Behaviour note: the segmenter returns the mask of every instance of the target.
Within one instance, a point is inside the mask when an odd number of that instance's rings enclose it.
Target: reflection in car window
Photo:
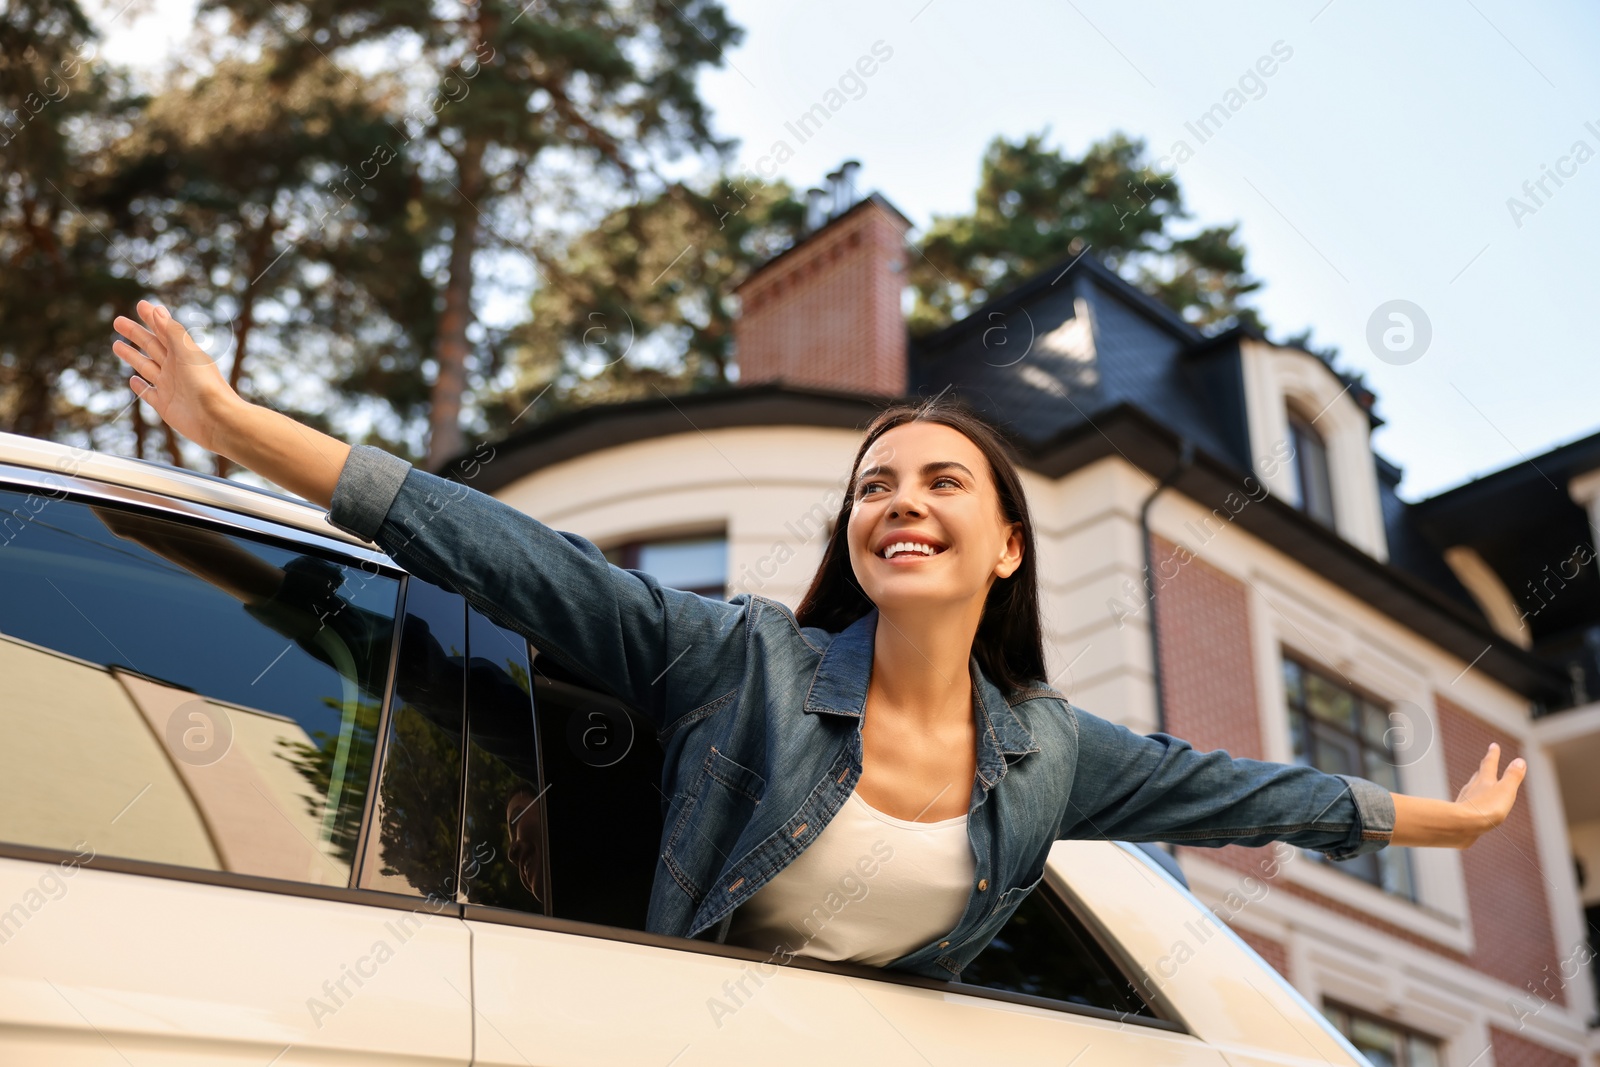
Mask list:
[[[456,899],[463,755],[464,683],[467,643],[465,602],[460,596],[412,576],[407,581],[393,702],[373,818],[377,833],[362,861],[360,887],[452,900]]]
[[[348,885],[366,795],[394,627],[398,579],[306,550],[296,550],[135,510],[55,499],[33,514],[17,494],[0,491],[0,514],[29,516],[6,527],[0,556],[0,731],[0,840],[331,885]]]
[[[1084,927],[1044,883],[1027,895],[991,943],[961,972],[961,983],[1031,995],[1128,1014],[1156,1016]]]
[[[666,803],[660,788],[663,755],[647,719],[621,702],[589,687],[542,654],[533,660],[534,703],[545,791],[540,803],[548,828],[551,893],[548,915],[644,931]]]
[[[543,805],[533,713],[528,642],[524,638],[497,625],[475,610],[469,610],[468,724],[467,785],[461,878],[469,902],[536,913],[546,913],[549,901]]]

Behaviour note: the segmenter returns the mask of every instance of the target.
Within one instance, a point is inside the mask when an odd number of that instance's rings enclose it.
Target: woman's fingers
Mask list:
[[[164,349],[159,340],[141,327],[126,318],[118,317],[113,325],[123,342],[141,354],[158,361]]]
[[[120,358],[132,369],[142,377],[148,380],[159,371],[159,365],[146,354],[123,340],[113,341],[113,352]]]
[[[113,323],[114,329],[124,337],[131,347],[141,355],[155,363],[161,363],[167,355],[168,347],[160,334],[159,325],[155,317],[155,306],[146,301],[138,301],[137,312],[145,324],[141,325],[124,316],[118,316]],[[144,367],[134,364],[134,369],[142,371]]]

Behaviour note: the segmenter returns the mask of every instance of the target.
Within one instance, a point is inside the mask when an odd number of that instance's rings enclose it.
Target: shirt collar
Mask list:
[[[862,719],[871,673],[878,610],[875,606],[832,639],[816,668],[803,710],[809,714],[825,713]],[[982,672],[975,655],[969,659],[969,671],[974,683],[974,700],[979,730],[978,747],[978,774],[986,789],[999,781],[1007,771],[1007,756],[1019,756],[1038,751],[1038,744],[1000,692]]]

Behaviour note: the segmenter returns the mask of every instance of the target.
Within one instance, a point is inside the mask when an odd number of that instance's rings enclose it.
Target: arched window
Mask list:
[[[1334,526],[1332,489],[1326,448],[1321,436],[1309,420],[1292,407],[1287,411],[1290,441],[1294,459],[1291,465],[1293,502],[1303,511],[1327,525]]]

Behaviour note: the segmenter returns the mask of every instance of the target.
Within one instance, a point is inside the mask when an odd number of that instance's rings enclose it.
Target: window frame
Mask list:
[[[1290,465],[1295,493],[1294,504],[1299,511],[1333,529],[1337,529],[1337,511],[1333,467],[1327,438],[1314,426],[1314,420],[1305,416],[1293,402],[1285,402],[1285,418],[1293,454]],[[1318,483],[1326,496],[1319,495],[1314,502],[1308,490],[1307,466],[1314,461],[1317,465]],[[1310,448],[1302,447],[1304,443],[1315,444],[1315,454]]]
[[[1296,707],[1283,676],[1287,665],[1292,662],[1302,674],[1314,674],[1326,684],[1348,694],[1359,704],[1371,705],[1384,713],[1386,719],[1393,710],[1393,702],[1383,698],[1359,685],[1333,677],[1331,672],[1309,658],[1285,646],[1280,646],[1278,671],[1284,694],[1283,712],[1290,745],[1290,760],[1294,760],[1293,743],[1295,715],[1302,716],[1307,728],[1303,731],[1308,743],[1308,766],[1317,766],[1310,758],[1316,743],[1308,726],[1314,722],[1322,722],[1331,729],[1339,728],[1318,718],[1304,707]],[[1324,854],[1313,849],[1304,850],[1314,854],[1313,861],[1373,888],[1391,899],[1417,906],[1424,906],[1416,863],[1410,850],[1400,846],[1404,851],[1388,854],[1395,859],[1388,861],[1404,863],[1409,893],[1392,892],[1382,882],[1382,866],[1386,861],[1380,855],[1373,861],[1379,868],[1379,881],[1375,882],[1361,876],[1339,862],[1327,860]],[[1357,728],[1346,735],[1356,743],[1361,768],[1355,776],[1365,777],[1365,758],[1367,751],[1376,751]],[[1401,791],[1400,766],[1395,764],[1396,792]]]
[[[392,722],[396,707],[400,647],[403,641],[404,622],[409,610],[413,576],[406,572],[398,595],[390,667],[374,750],[373,766],[364,808],[360,842],[356,854],[357,865],[353,867],[350,888],[364,892],[390,893],[404,900],[438,900],[442,897],[363,887],[360,883],[370,847],[380,831],[376,807],[384,771],[387,765]],[[469,745],[468,734],[470,695],[467,691],[466,671],[471,650],[469,645],[463,649],[462,680],[463,695],[459,728],[463,748],[458,768],[459,782],[457,793],[455,865],[447,874],[454,888],[450,895],[452,904],[459,904],[461,874],[465,864],[461,846],[464,838],[466,782]],[[435,587],[446,593],[451,603],[460,609],[464,635],[469,621],[470,606],[460,594],[440,587]]]
[[[1412,1061],[1410,1045],[1411,1040],[1420,1040],[1433,1046],[1436,1064],[1442,1065],[1447,1062],[1445,1054],[1447,1043],[1445,1039],[1334,998],[1324,996],[1319,1010],[1332,1026],[1355,1048],[1355,1038],[1329,1016],[1330,1011],[1340,1014],[1351,1020],[1358,1019],[1377,1025],[1391,1031],[1406,1040],[1405,1059],[1397,1067],[1417,1067]]]
[[[608,561],[624,569],[641,570],[640,559],[643,548],[652,545],[720,539],[724,547],[724,577],[721,587],[714,591],[704,586],[680,590],[721,600],[727,598],[731,582],[731,568],[730,563],[731,543],[726,525],[694,531],[636,536],[604,546],[602,550]],[[621,563],[611,559],[613,553],[620,555]]]

